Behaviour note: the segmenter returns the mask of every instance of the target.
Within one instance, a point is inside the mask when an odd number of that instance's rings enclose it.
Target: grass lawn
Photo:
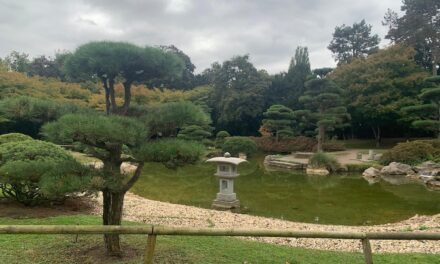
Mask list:
[[[359,253],[346,253],[295,248],[248,241],[243,241],[236,238],[220,237],[194,237],[172,236],[159,236],[156,247],[155,256],[155,263],[302,263],[363,263],[363,255]],[[0,235],[0,263],[6,263],[10,264],[17,263],[141,263],[146,242],[146,237],[141,235],[126,235],[122,238],[125,255],[122,259],[107,258],[103,251],[102,239],[100,235],[80,235],[76,240],[75,235]],[[0,224],[100,224],[100,218],[95,216],[79,215],[69,215],[46,218],[32,218],[22,219],[0,218]],[[414,254],[374,254],[374,263],[393,263],[397,264],[414,263],[440,263],[440,255]]]

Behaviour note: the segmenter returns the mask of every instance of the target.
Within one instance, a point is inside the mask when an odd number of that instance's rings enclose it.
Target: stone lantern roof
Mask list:
[[[240,163],[247,162],[247,160],[241,158],[231,157],[231,156],[227,151],[224,155],[224,157],[216,157],[206,160],[206,162],[223,163],[235,165],[239,165]]]

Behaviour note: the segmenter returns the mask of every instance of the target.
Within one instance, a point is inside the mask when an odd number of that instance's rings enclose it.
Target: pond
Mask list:
[[[412,183],[397,185],[382,181],[374,184],[370,184],[362,178],[360,174],[343,174],[327,176],[308,176],[301,172],[278,171],[266,170],[261,157],[252,159],[250,163],[238,166],[240,175],[235,182],[235,190],[242,207],[242,213],[310,223],[352,225],[368,225],[395,222],[410,218],[416,214],[429,215],[440,213],[440,192],[429,191],[423,185]],[[215,171],[215,165],[205,163],[185,166],[174,170],[165,168],[162,164],[148,163],[145,167],[142,176],[131,191],[137,194],[150,199],[206,208],[210,208],[218,190],[218,180],[213,175]]]

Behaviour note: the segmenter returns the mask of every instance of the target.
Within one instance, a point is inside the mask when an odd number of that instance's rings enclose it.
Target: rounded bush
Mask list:
[[[10,133],[6,134],[0,135],[0,144],[4,144],[5,143],[23,141],[28,140],[32,140],[32,137],[29,136],[24,134],[18,133]]]
[[[205,149],[202,145],[193,141],[189,141],[178,139],[163,139],[150,142],[144,145],[139,151],[139,153],[136,153],[137,157],[145,161],[160,162],[164,163],[168,167],[174,168],[182,164],[191,163],[195,163],[200,157],[204,153]]]
[[[216,138],[223,138],[223,139],[227,137],[230,137],[231,136],[228,132],[223,130],[224,131],[220,131],[216,134]]]
[[[380,163],[386,165],[392,162],[399,162],[411,165],[415,165],[422,162],[429,160],[434,159],[439,156],[439,149],[433,146],[438,146],[438,142],[434,141],[420,141],[416,141],[400,143],[391,149],[383,153],[382,157],[380,159]]]
[[[257,146],[255,142],[251,139],[247,137],[241,137],[235,136],[237,137],[232,137],[226,138],[226,139],[222,147],[223,152],[229,152],[231,155],[236,156],[240,153],[244,153],[248,156],[250,156],[256,152],[257,150]]]
[[[0,189],[4,196],[15,200],[26,205],[33,205],[45,200],[58,200],[68,193],[82,190],[86,184],[88,177],[87,169],[82,166],[65,150],[54,144],[47,142],[36,140],[27,140],[23,141],[5,143],[0,145]]]

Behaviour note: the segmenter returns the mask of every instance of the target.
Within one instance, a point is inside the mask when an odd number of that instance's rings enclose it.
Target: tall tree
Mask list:
[[[404,13],[401,17],[395,12],[389,9],[385,16],[383,24],[389,26],[389,31],[385,38],[389,39],[395,43],[401,43],[409,45],[415,48],[417,52],[416,57],[415,57],[418,63],[428,69],[431,69],[434,75],[437,75],[438,71],[438,66],[440,62],[440,2],[437,0],[403,0],[403,4],[400,9]]]
[[[332,52],[335,59],[339,64],[343,63],[347,63],[351,62],[354,58],[363,58],[372,53],[378,50],[378,46],[380,39],[377,34],[372,35],[371,30],[372,26],[366,23],[363,19],[360,23],[355,23],[351,26],[347,26],[344,24],[341,26],[337,26],[333,34],[333,38],[329,44],[328,49]]]
[[[395,132],[399,130],[399,120],[403,117],[399,110],[404,106],[414,104],[426,74],[424,70],[414,62],[414,57],[415,53],[413,49],[401,46],[394,46],[387,49],[383,50],[371,55],[366,60],[356,60],[349,64],[340,65],[328,76],[346,91],[346,102],[349,112],[352,117],[352,127],[363,132],[367,130],[372,131],[377,145],[380,144],[384,128],[388,128]]]
[[[264,94],[270,83],[269,75],[264,71],[257,70],[249,61],[249,55],[235,57],[223,63],[220,68],[214,68],[212,73],[214,86],[213,99],[213,110],[212,114],[216,129],[226,130],[236,135],[243,135],[256,134],[261,121],[261,116],[264,110],[265,104]]]
[[[29,59],[29,55],[25,53],[20,53],[16,51],[12,51],[5,59],[6,64],[10,70],[18,72],[26,73],[28,71],[29,63],[30,63]]]
[[[263,125],[265,130],[269,131],[275,135],[276,142],[278,142],[280,136],[293,136],[292,126],[294,121],[294,115],[292,109],[282,105],[272,105],[267,111],[263,113],[264,118],[263,121]]]
[[[67,58],[65,67],[68,73],[72,78],[79,79],[92,79],[97,78],[102,81],[105,93],[106,110],[107,114],[113,113],[125,115],[127,113],[131,100],[131,87],[134,82],[143,82],[155,78],[163,77],[169,75],[178,75],[182,72],[183,65],[182,61],[177,57],[171,53],[167,53],[158,48],[147,47],[143,48],[129,43],[121,42],[112,42],[102,41],[100,42],[90,42],[79,47],[72,55]],[[116,101],[114,85],[118,80],[122,81],[124,88],[124,101],[122,106],[118,106]]]
[[[404,114],[412,114],[416,116],[416,119],[412,123],[413,127],[419,128],[430,131],[432,131],[438,135],[436,136],[440,139],[440,76],[433,76],[435,77],[430,77],[425,80],[426,82],[427,88],[423,89],[419,96],[423,103],[410,106],[403,108]]]
[[[298,46],[296,49],[295,54],[292,58],[287,72],[283,72],[272,76],[272,83],[270,87],[267,91],[266,97],[269,105],[280,104],[288,106],[293,108],[298,106],[298,99],[304,91],[304,83],[311,74],[311,70],[308,51],[307,47]]]
[[[196,162],[203,150],[201,146],[193,142],[178,140],[161,140],[151,141],[144,124],[138,120],[122,116],[84,115],[65,115],[55,122],[47,124],[43,127],[43,135],[56,143],[69,144],[80,143],[88,147],[90,154],[103,161],[102,176],[96,183],[103,196],[103,225],[121,225],[123,204],[125,193],[133,186],[140,176],[146,161],[153,161],[167,163],[171,162],[175,164]],[[119,234],[104,234],[104,241],[108,254],[120,256],[121,252]],[[135,172],[127,175],[121,172],[121,164],[126,161],[132,162],[137,165]]]
[[[334,82],[326,78],[315,78],[306,82],[304,95],[299,98],[300,104],[301,102],[305,108],[294,111],[294,114],[297,120],[299,127],[303,125],[300,123],[307,123],[306,126],[313,124],[317,131],[318,146],[317,147],[318,152],[323,151],[323,145],[327,131],[334,129],[337,126],[347,121],[349,117],[347,110],[344,106],[343,97],[343,90],[337,86]]]
[[[181,90],[187,90],[195,87],[196,82],[195,81],[194,71],[196,67],[195,66],[188,55],[174,45],[168,46],[160,46],[159,48],[163,51],[174,55],[182,60],[184,66],[180,76],[175,76],[171,75],[162,77],[160,78],[156,78],[148,82],[148,85],[161,88],[165,87],[165,88]]]

